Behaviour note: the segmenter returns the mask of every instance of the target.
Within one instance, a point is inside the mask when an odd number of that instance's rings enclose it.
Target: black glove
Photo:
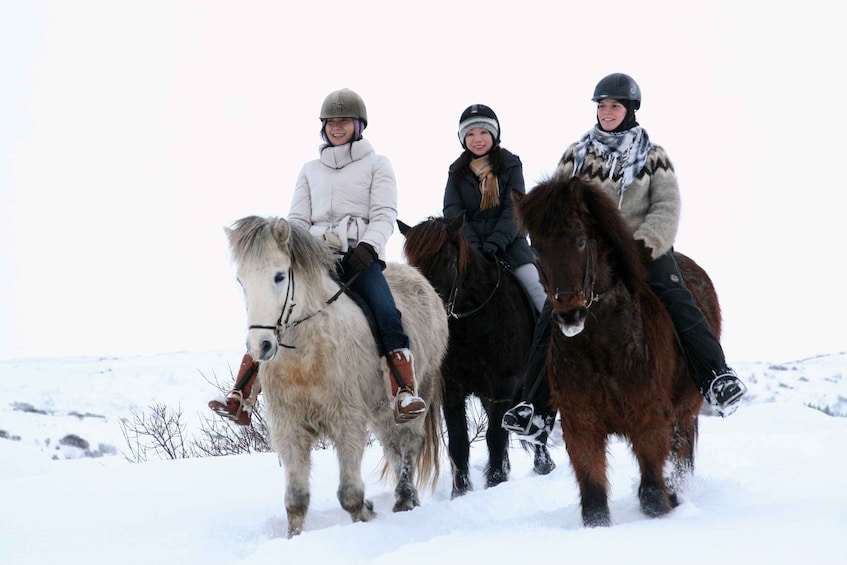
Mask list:
[[[491,242],[485,242],[482,248],[482,252],[486,258],[492,261],[496,261],[497,255],[499,251],[499,247],[495,244]]]
[[[649,265],[653,261],[652,256],[652,248],[648,247],[643,239],[635,239],[636,247],[637,247],[643,263]]]
[[[349,249],[345,256],[346,260],[351,267],[357,271],[361,272],[368,268],[371,263],[378,258],[378,254],[370,244],[362,242],[356,246]]]

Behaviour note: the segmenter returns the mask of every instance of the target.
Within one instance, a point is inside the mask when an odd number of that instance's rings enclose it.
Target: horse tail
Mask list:
[[[419,473],[416,479],[416,486],[420,491],[427,487],[434,494],[440,474],[440,466],[442,418],[442,409],[441,402],[442,394],[440,384],[442,380],[440,371],[435,380],[439,384],[433,387],[434,393],[431,398],[430,405],[425,416],[425,430],[426,438],[424,447],[421,451],[419,463]]]

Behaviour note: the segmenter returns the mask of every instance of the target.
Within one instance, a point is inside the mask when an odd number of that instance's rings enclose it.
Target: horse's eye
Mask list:
[[[584,248],[587,244],[587,239],[583,237],[577,239],[577,248],[580,249]]]
[[[284,281],[286,277],[285,273],[281,272],[277,272],[274,277],[274,281],[276,285]]]

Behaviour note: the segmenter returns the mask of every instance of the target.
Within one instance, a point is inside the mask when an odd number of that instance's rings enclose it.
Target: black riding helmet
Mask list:
[[[639,110],[641,101],[641,92],[640,88],[633,78],[623,73],[614,73],[605,77],[596,85],[592,99],[595,103],[603,99],[611,98],[620,101],[632,101],[631,106],[632,110]]]
[[[613,132],[620,132],[628,130],[638,125],[634,112],[640,108],[641,100],[641,92],[640,88],[633,78],[623,73],[613,73],[601,79],[595,87],[592,99],[596,104],[605,99],[613,99],[623,104],[627,111],[626,117]]]

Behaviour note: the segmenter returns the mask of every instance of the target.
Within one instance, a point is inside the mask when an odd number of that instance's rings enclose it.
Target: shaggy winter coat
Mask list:
[[[652,250],[652,258],[655,259],[668,251],[674,243],[679,224],[681,207],[678,183],[672,164],[663,148],[654,144],[649,151],[646,165],[623,191],[618,182],[611,179],[611,174],[606,159],[590,144],[579,176],[582,181],[597,183],[616,202],[626,222],[633,231],[634,238],[644,240],[646,246]],[[566,149],[559,163],[557,173],[569,178],[573,175],[576,143]]]
[[[500,147],[501,157],[501,170],[497,173],[500,205],[483,210],[479,210],[482,197],[477,176],[467,168],[462,171],[455,170],[462,157],[451,165],[445,190],[443,205],[443,215],[447,218],[455,217],[464,211],[465,215],[463,233],[471,245],[481,249],[485,241],[496,244],[507,264],[513,269],[525,264],[534,262],[534,257],[529,247],[526,237],[518,234],[511,192],[516,191],[525,195],[525,184],[520,157]]]
[[[369,141],[362,139],[342,146],[322,146],[319,159],[308,162],[302,167],[296,183],[288,218],[289,222],[309,230],[312,235],[319,238],[329,231],[337,235],[341,243],[341,253],[361,242],[369,243],[377,252],[381,260],[385,261],[385,246],[394,229],[397,216],[397,192],[396,179],[390,162],[387,157],[376,154]]]

